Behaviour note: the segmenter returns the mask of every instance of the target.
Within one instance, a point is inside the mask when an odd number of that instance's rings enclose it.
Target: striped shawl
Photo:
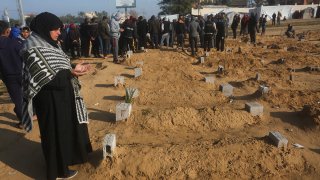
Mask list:
[[[24,128],[27,132],[31,131],[33,126],[32,122],[33,110],[32,100],[37,94],[41,89],[42,87],[55,78],[56,74],[60,71],[66,69],[71,69],[70,59],[68,57],[60,48],[55,48],[40,37],[36,33],[32,33],[32,34],[27,40],[22,49],[21,54],[24,60],[23,63],[23,112],[22,123]],[[77,78],[73,77],[71,81],[74,91],[77,117],[79,123],[88,123],[88,116],[87,111],[84,104],[83,99],[80,95],[80,89],[81,87]]]

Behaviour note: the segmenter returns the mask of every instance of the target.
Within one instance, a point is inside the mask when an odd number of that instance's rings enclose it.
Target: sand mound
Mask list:
[[[230,109],[213,107],[213,109],[209,108],[198,109],[181,107],[178,107],[173,109],[160,111],[155,114],[149,114],[145,119],[146,125],[155,130],[159,130],[164,131],[170,130],[187,129],[194,131],[204,131],[221,130],[225,130],[235,128],[242,128],[246,125],[251,125],[257,122],[259,120],[253,118],[248,112]]]

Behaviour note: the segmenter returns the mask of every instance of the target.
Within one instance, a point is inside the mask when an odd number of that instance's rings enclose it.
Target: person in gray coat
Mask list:
[[[118,43],[120,36],[120,32],[121,32],[124,30],[120,28],[119,22],[121,18],[120,15],[120,13],[119,12],[112,16],[112,18],[110,24],[110,32],[112,44],[113,50],[113,62],[119,64],[120,62],[118,58],[118,54],[119,48]]]
[[[194,17],[191,17],[191,21],[188,27],[189,37],[189,42],[191,47],[191,51],[192,51],[191,55],[194,56],[196,55],[195,50],[196,52],[198,51],[197,44],[197,40],[199,36],[199,33],[201,30],[199,23],[195,21]]]

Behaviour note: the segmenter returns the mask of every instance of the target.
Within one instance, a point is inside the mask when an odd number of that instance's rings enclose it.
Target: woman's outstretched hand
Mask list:
[[[84,61],[82,61],[82,62],[76,65],[74,69],[71,70],[73,71],[71,71],[74,76],[80,76],[84,75],[88,73],[91,67],[90,64],[84,64]]]

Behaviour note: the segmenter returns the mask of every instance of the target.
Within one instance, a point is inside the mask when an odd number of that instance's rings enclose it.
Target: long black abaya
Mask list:
[[[88,158],[87,155],[92,149],[89,138],[87,124],[79,124],[77,119],[73,87],[70,80],[72,75],[71,75],[70,70],[63,70],[58,73],[54,79],[44,86],[36,96],[33,101],[38,119],[41,137],[41,142],[44,155],[46,160],[47,174],[47,179],[56,179],[56,177],[60,177],[66,175],[68,171],[68,166],[86,162]]]

